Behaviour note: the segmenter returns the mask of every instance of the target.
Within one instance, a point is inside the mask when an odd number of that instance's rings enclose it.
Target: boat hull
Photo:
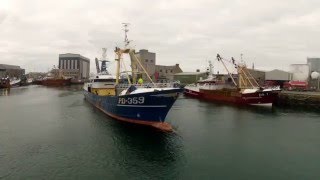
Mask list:
[[[10,84],[10,80],[8,79],[0,79],[0,89],[5,88],[10,88],[11,87]]]
[[[188,96],[190,96],[209,101],[216,102],[221,102],[240,105],[244,105],[263,106],[272,106],[273,104],[276,100],[278,96],[278,93],[271,91],[259,91],[251,93],[247,93],[245,94],[241,93],[235,89],[210,90],[208,89],[200,89],[199,92],[195,92],[190,90],[186,90],[184,94]]]
[[[258,92],[248,93],[244,94],[239,92],[236,90],[209,90],[201,89],[200,92],[202,94],[203,98],[204,99],[212,101],[216,101],[230,103],[240,105],[264,105],[268,106],[272,105],[275,101],[277,96],[277,94],[270,92],[262,92],[264,91]]]
[[[83,84],[86,82],[84,80],[72,79],[71,80],[71,84]]]
[[[18,80],[12,81],[9,79],[1,79],[0,82],[0,89],[3,88],[9,88],[16,87],[20,86],[20,82],[22,81]]]
[[[187,88],[184,90],[184,94],[187,96],[193,97],[196,98],[202,98],[202,93],[199,92],[199,90],[191,89]]]
[[[41,83],[42,85],[47,86],[57,86],[55,87],[62,86],[66,86],[71,84],[71,79],[44,79],[46,80],[42,80]]]
[[[172,128],[170,124],[164,122],[167,114],[176,100],[182,89],[171,89],[173,90],[159,91],[145,93],[133,94],[121,96],[100,96],[84,90],[84,95],[86,100],[109,116],[115,119],[127,122],[138,124],[147,125],[160,129],[164,131],[172,131]]]

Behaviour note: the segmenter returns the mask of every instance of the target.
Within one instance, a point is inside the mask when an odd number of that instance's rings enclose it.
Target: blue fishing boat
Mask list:
[[[109,116],[115,119],[131,123],[151,126],[166,131],[172,131],[172,128],[170,124],[165,122],[166,116],[183,89],[179,88],[173,87],[159,83],[153,83],[151,78],[147,75],[152,82],[148,84],[137,84],[130,79],[129,75],[127,76],[126,83],[123,83],[124,79],[120,79],[120,63],[123,59],[123,54],[129,54],[132,59],[142,66],[138,57],[136,57],[133,49],[127,48],[121,49],[115,48],[117,67],[117,72],[115,76],[109,73],[106,68],[106,60],[102,60],[101,71],[99,68],[99,64],[96,59],[97,68],[98,74],[90,79],[90,82],[84,84],[84,95],[86,100]],[[130,42],[126,39],[126,43]]]

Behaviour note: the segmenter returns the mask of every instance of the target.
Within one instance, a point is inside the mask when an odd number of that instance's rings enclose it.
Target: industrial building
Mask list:
[[[174,74],[174,80],[177,81],[181,81],[179,82],[183,85],[195,83],[200,80],[206,79],[208,75],[208,73],[206,72],[180,72],[182,73],[178,73]]]
[[[266,72],[265,75],[265,80],[270,81],[290,81],[292,78],[292,73],[291,73],[284,71],[276,69],[274,69],[274,70]]]
[[[59,69],[61,69],[64,76],[71,77],[75,79],[87,79],[89,78],[90,68],[90,59],[80,55],[81,54],[77,54],[68,53],[64,54],[59,54]]]
[[[25,74],[25,69],[20,68],[20,66],[13,65],[1,64],[0,65],[0,78],[7,77],[11,78],[15,77],[17,78],[21,78],[21,76]]]
[[[280,86],[282,88],[284,84],[285,83],[290,81],[291,79],[292,81],[292,73],[281,70],[275,69],[274,70],[266,72],[265,75],[265,81],[266,81],[265,85],[272,86]]]
[[[310,72],[312,72],[317,71],[315,72],[320,72],[320,58],[307,58],[307,62],[310,67]]]

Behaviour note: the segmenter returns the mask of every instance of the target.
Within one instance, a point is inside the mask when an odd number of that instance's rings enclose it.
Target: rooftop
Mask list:
[[[62,57],[67,58],[71,57],[72,58],[80,58],[85,60],[90,61],[90,59],[79,54],[70,53],[66,53],[64,54],[59,54],[59,58]]]
[[[0,65],[0,69],[21,69],[20,66],[13,65],[1,64]]]
[[[206,74],[206,72],[183,72],[174,74],[175,75],[199,75]]]

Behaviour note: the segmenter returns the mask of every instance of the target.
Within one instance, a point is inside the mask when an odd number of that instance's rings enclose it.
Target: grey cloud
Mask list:
[[[255,67],[260,69],[287,68],[290,63],[305,63],[307,56],[320,56],[319,51],[320,43],[317,39],[319,35],[320,12],[318,8],[320,4],[319,0],[284,0],[280,1],[274,0],[263,1],[249,0],[199,0],[195,1],[169,0],[149,1],[151,0],[119,1],[114,0],[102,1],[76,0],[70,1],[12,0],[9,9],[6,14],[0,13],[0,41],[1,63],[10,63],[15,62],[28,68],[35,64],[41,64],[40,69],[45,70],[58,62],[58,54],[68,52],[79,53],[92,59],[100,54],[101,47],[107,47],[109,57],[113,58],[112,51],[114,47],[122,45],[123,37],[121,22],[131,22],[129,38],[134,40],[132,44],[136,49],[145,48],[157,53],[157,60],[159,64],[171,64],[179,63],[185,71],[194,71],[198,68],[204,68],[208,59],[214,60],[216,54],[220,53],[226,57],[238,57],[242,52],[248,64],[255,63]]]
[[[0,24],[5,20],[7,16],[7,12],[5,11],[0,9]]]

